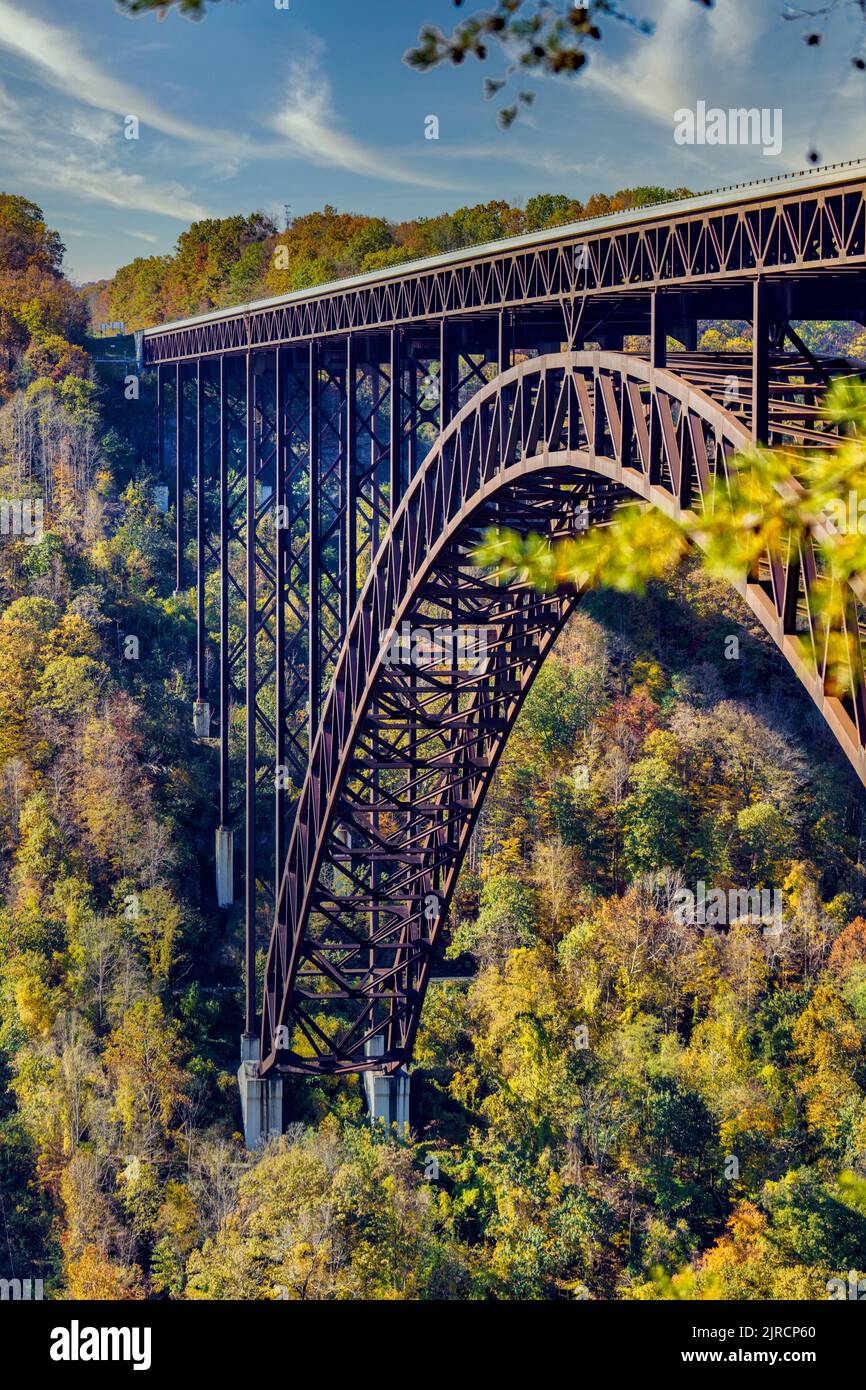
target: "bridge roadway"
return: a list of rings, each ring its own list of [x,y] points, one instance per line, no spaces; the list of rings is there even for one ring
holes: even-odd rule
[[[866,161],[554,229],[147,330],[138,340],[142,361],[156,370],[160,465],[175,481],[178,590],[194,578],[198,621],[196,730],[217,743],[220,765],[217,847],[219,899],[227,907],[234,894],[233,838],[242,825],[246,980],[245,1054],[257,1087],[285,1072],[396,1071],[409,1060],[429,974],[464,854],[505,741],[541,663],[579,596],[492,585],[471,562],[483,526],[504,523],[555,537],[606,520],[619,498],[634,494],[674,514],[691,505],[750,441],[821,448],[833,436],[818,407],[829,379],[859,366],[810,354],[797,326],[814,317],[866,324]],[[866,712],[860,675],[853,699],[834,689],[824,658],[804,664],[799,638],[814,636],[821,563],[812,545],[799,555],[764,558],[739,589],[815,701],[861,779],[866,780]],[[403,624],[485,629],[489,640],[482,669],[458,663],[405,667],[387,660],[387,635]],[[699,322],[748,319],[752,347],[728,354],[697,351]],[[848,625],[860,631],[863,594],[848,595]],[[256,951],[268,941],[265,983],[256,998]]]

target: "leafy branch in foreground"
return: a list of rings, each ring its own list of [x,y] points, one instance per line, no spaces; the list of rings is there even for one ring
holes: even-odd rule
[[[674,519],[655,508],[632,502],[617,509],[609,524],[593,528],[577,537],[554,542],[537,535],[522,536],[511,530],[489,530],[475,555],[477,563],[493,570],[501,582],[528,581],[545,593],[567,583],[643,594],[650,582],[670,575],[694,544],[702,551],[704,568],[714,577],[735,583],[752,574],[764,556],[784,561],[810,538],[815,550],[819,576],[810,589],[810,604],[816,627],[816,642],[808,635],[797,637],[803,659],[814,667],[818,648],[828,652],[828,688],[835,694],[852,690],[860,670],[857,629],[851,591],[866,574],[866,382],[850,378],[834,382],[823,407],[824,416],[844,431],[829,450],[801,452],[755,448],[734,458],[727,479],[714,479],[699,508]]]
[[[202,18],[205,13],[205,8],[208,3],[217,3],[217,0],[116,0],[118,7],[124,12],[131,15],[137,15],[156,11],[158,19],[163,19],[171,9],[177,8],[180,13],[192,18]]]
[[[498,0],[492,7],[478,10],[469,15],[448,34],[432,24],[422,26],[416,46],[404,55],[404,62],[419,71],[427,71],[444,63],[460,66],[468,55],[484,62],[489,56],[491,42],[498,44],[509,62],[502,79],[484,78],[484,95],[488,100],[504,88],[514,72],[532,78],[541,75],[572,76],[584,70],[593,44],[603,37],[597,20],[611,17],[625,22],[645,36],[655,33],[654,21],[631,16],[613,0],[590,0],[585,4],[574,4],[572,0]],[[802,8],[781,4],[781,19],[801,24],[805,44],[814,51],[822,44],[835,13],[854,11],[866,21],[866,0],[825,0],[818,6]],[[514,103],[499,110],[499,123],[504,129],[512,125],[521,107],[533,103],[535,92],[520,89]],[[858,73],[866,72],[862,36],[849,60]],[[700,9],[713,10],[716,0],[692,0]],[[812,146],[807,155],[812,164],[820,162],[820,153]],[[455,7],[461,8],[465,0],[453,0]]]
[[[534,0],[499,0],[491,10],[478,11],[457,24],[449,35],[435,25],[425,25],[420,32],[417,46],[403,56],[407,65],[423,72],[445,63],[460,66],[469,55],[483,62],[488,58],[490,42],[498,44],[511,62],[503,79],[485,78],[484,95],[489,100],[505,87],[510,76],[515,72],[526,75],[575,75],[588,63],[589,48],[603,37],[597,21],[603,17],[621,19],[645,34],[653,33],[653,24],[645,20],[635,20],[611,0],[591,0],[585,5]],[[533,91],[520,90],[513,104],[499,110],[499,124],[506,128],[512,124],[521,105],[530,105],[534,99]],[[463,0],[453,0],[458,8]]]

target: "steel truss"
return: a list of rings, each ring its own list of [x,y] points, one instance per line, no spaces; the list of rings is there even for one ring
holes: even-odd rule
[[[649,209],[639,223],[613,218],[589,231],[552,229],[542,241],[468,250],[455,261],[394,270],[355,285],[326,287],[287,299],[149,331],[144,336],[144,361],[149,364],[382,330],[445,318],[564,303],[577,320],[583,301],[645,295],[652,289],[689,292],[714,287],[748,286],[756,277],[814,282],[819,275],[825,307],[828,277],[862,270],[866,259],[866,185],[861,171],[844,180],[819,177],[775,192],[771,187],[720,206],[680,205],[677,212]],[[858,315],[866,311],[862,293],[857,302]],[[815,299],[816,314],[822,314],[820,295]],[[850,301],[854,289],[844,287]]]
[[[523,699],[577,596],[496,585],[473,564],[472,555],[483,527],[498,521],[551,536],[574,532],[576,506],[588,508],[590,523],[604,522],[614,501],[625,492],[646,499],[673,516],[689,508],[715,478],[726,479],[732,456],[749,444],[750,431],[711,397],[670,371],[626,354],[550,354],[505,371],[474,395],[445,428],[407,489],[373,563],[338,658],[296,814],[280,891],[267,965],[262,1018],[260,1069],[334,1073],[400,1065],[410,1056],[435,946],[481,803]],[[783,562],[767,559],[738,587],[787,657],[865,779],[866,729],[862,690],[851,704],[827,692],[827,654],[819,647],[815,595],[822,582],[812,545]],[[467,667],[436,653],[417,662],[395,655],[394,635],[444,626],[486,633],[485,656]],[[812,633],[817,670],[804,665],[794,636]],[[369,1057],[374,1037],[384,1045]]]
[[[578,597],[496,586],[472,564],[473,547],[489,523],[555,536],[606,520],[619,497],[632,494],[673,513],[686,509],[747,441],[819,447],[829,432],[818,407],[829,378],[860,367],[813,357],[791,322],[819,314],[866,320],[863,175],[858,180],[744,198],[736,206],[652,215],[635,225],[551,237],[539,245],[479,250],[446,266],[422,267],[144,336],[144,360],[156,364],[160,473],[174,478],[178,591],[195,583],[197,732],[215,737],[220,764],[219,828],[243,834],[246,1034],[260,1036],[260,1072],[332,1073],[398,1065],[410,1055],[430,968],[466,848],[505,741],[540,665]],[[763,560],[739,589],[811,694],[861,778],[866,781],[864,682],[853,702],[834,694],[815,616],[823,577],[814,546],[793,556]],[[484,632],[484,661],[439,652],[407,664],[400,656],[403,634]],[[698,316],[750,319],[752,350],[741,354],[695,352]],[[625,334],[643,335],[646,355],[575,351],[590,342],[620,350]],[[865,595],[857,585],[847,597],[849,629],[860,633]],[[256,999],[256,953],[267,944],[265,989]],[[798,637],[813,644],[817,665],[803,664]],[[667,356],[669,337],[684,348]]]
[[[309,749],[361,584],[390,524],[392,509],[419,468],[419,458],[460,403],[498,369],[490,354],[501,347],[501,334],[486,332],[465,351],[459,333],[447,343],[444,330],[418,336],[395,331],[371,340],[347,340],[342,349],[286,347],[273,352],[237,354],[156,369],[161,471],[173,474],[178,592],[194,579],[197,632],[195,731],[218,746],[220,774],[218,834],[243,830],[243,862],[247,1033],[252,1034],[257,1010],[254,991],[256,948],[267,939],[287,844],[288,827],[308,763]]]

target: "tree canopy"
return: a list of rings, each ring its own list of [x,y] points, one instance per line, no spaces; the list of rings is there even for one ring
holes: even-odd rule
[[[0,416],[0,486],[33,490],[45,504],[42,537],[0,539],[0,1193],[4,1215],[0,1276],[33,1270],[50,1296],[90,1300],[825,1299],[850,1272],[866,1278],[866,887],[863,792],[762,628],[733,592],[688,556],[642,571],[640,588],[599,586],[568,624],[527,697],[473,834],[443,943],[437,951],[414,1058],[414,1131],[371,1129],[356,1078],[286,1079],[289,1130],[260,1154],[244,1150],[235,1076],[242,1015],[243,910],[217,908],[210,865],[217,768],[210,746],[192,738],[194,592],[174,594],[173,521],[154,504],[153,441],[111,364],[96,367],[76,335],[83,303],[62,276],[60,244],[32,203],[0,199],[9,250],[0,270],[10,348]],[[395,250],[408,254],[508,227],[517,209],[488,203],[404,229],[326,209],[279,232],[256,214],[189,229],[154,281],[120,280],[148,316],[157,283],[166,311],[236,292],[262,246],[286,245],[289,275],[326,274]],[[744,886],[780,898],[779,920],[748,912],[718,925],[684,922],[674,910],[678,891],[701,883],[735,897]],[[519,214],[534,221],[573,215],[565,196],[542,195]],[[863,466],[856,401],[847,400],[844,465]],[[243,710],[230,712],[230,755],[240,756]],[[714,346],[735,341],[743,325],[716,324]],[[210,574],[204,595],[211,612],[220,599]],[[729,634],[739,633],[738,659],[725,656]],[[244,556],[230,554],[239,588]]]

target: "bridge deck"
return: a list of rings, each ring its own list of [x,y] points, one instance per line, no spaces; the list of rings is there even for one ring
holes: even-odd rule
[[[862,269],[866,261],[866,161],[862,160],[619,213],[453,252],[260,301],[210,312],[145,330],[140,338],[144,362],[151,364],[322,338],[466,315],[552,304],[565,306],[587,296],[644,295],[654,288],[745,287],[757,274],[809,277],[823,271],[822,312],[828,312],[827,270],[843,275]],[[565,309],[566,337],[574,342],[575,317]]]

